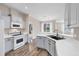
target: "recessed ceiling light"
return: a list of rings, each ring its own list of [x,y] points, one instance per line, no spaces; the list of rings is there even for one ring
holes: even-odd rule
[[[25,9],[28,9],[27,5],[26,7],[25,5]]]

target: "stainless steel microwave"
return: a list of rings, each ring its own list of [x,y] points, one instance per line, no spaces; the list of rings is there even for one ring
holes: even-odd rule
[[[22,28],[22,25],[19,23],[11,23],[11,28]]]

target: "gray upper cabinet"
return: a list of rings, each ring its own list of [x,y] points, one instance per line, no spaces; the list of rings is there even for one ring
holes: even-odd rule
[[[5,17],[4,21],[5,19],[5,28],[10,28],[10,24],[11,26],[10,21],[10,17]]]
[[[66,4],[65,7],[65,21],[64,19],[65,23],[65,26],[70,26],[70,19],[69,21],[70,17],[70,4]]]
[[[65,8],[66,6],[65,11],[65,25],[73,28],[74,27],[79,27],[79,4],[77,3],[74,3],[70,4],[66,4]]]
[[[4,20],[4,28],[10,28],[10,17],[8,16],[1,16],[0,19]]]
[[[71,17],[71,23],[70,21],[71,26],[78,24],[77,23],[77,4],[75,3],[76,4],[71,4],[71,15],[70,13]]]
[[[70,27],[70,19],[69,21],[70,17],[70,4],[65,4],[65,13],[64,17],[65,15],[64,20],[64,33],[66,34],[70,32],[69,25]]]
[[[77,24],[79,24],[79,4],[77,4]]]

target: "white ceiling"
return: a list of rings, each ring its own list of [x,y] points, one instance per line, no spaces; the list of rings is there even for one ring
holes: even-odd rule
[[[10,7],[14,8],[24,13],[28,13],[37,19],[41,21],[51,20],[55,20],[53,19],[58,20],[64,20],[65,4],[63,3],[6,3],[5,5],[9,6]],[[27,7],[29,8],[24,8]]]

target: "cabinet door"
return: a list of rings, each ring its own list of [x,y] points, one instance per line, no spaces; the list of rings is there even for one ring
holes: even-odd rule
[[[48,50],[49,49],[48,46],[49,48],[48,43],[48,39],[45,37],[41,37],[43,36],[37,38],[37,43],[38,47]]]
[[[40,39],[40,47],[44,49],[45,47],[45,37],[41,36]]]
[[[53,40],[48,40],[48,49],[49,47],[48,52],[53,56],[54,56],[54,52],[55,46],[54,47],[55,43]]]
[[[46,37],[45,42],[45,48],[48,52],[49,47],[48,43],[48,39]]]
[[[54,51],[55,47],[54,46],[55,44],[53,40],[51,40],[51,44],[50,51],[51,55],[55,56],[54,55],[54,53],[55,49]]]
[[[77,4],[75,3],[73,4],[71,4],[71,26],[74,25],[78,24],[77,23]]]
[[[6,38],[5,41],[5,53],[8,52],[13,49],[13,38]]]
[[[44,45],[42,37],[40,40],[40,48],[44,48]]]
[[[79,4],[77,4],[77,23],[79,26]]]
[[[42,48],[45,49],[46,49],[47,43],[47,38],[45,37],[41,37],[42,43]]]
[[[15,23],[21,23],[21,21],[20,17],[16,16],[12,16],[12,22]]]
[[[64,19],[65,23],[65,25],[67,28],[70,24],[70,5],[72,4],[66,4],[65,7],[65,21]]]
[[[43,48],[43,41],[41,37],[37,37],[37,47],[42,48]]]
[[[10,19],[9,18],[5,20],[5,28],[10,28]]]
[[[10,18],[11,17],[5,16],[0,17],[4,20],[4,28],[10,28]]]
[[[40,41],[38,37],[36,38],[37,40],[36,39],[37,43],[37,47],[39,47],[40,43]]]
[[[50,46],[51,48],[50,40],[49,38],[48,42],[47,49],[50,54],[50,48],[51,50]]]
[[[5,49],[4,43],[5,45],[4,38],[4,24],[3,20],[0,20],[0,56],[4,56],[5,54],[5,50],[4,47]]]

